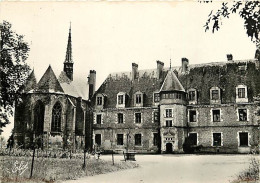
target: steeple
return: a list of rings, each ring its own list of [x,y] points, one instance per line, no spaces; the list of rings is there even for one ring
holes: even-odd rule
[[[72,48],[71,33],[71,25],[70,23],[69,33],[67,47],[66,55],[64,63],[64,67],[63,71],[66,73],[67,77],[71,80],[73,80],[73,63],[74,65],[72,58]]]

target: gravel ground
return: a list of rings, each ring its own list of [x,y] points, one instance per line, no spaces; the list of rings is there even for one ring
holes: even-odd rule
[[[250,160],[253,155],[136,155],[136,161],[139,165],[139,168],[121,171],[89,177],[85,177],[77,180],[71,181],[67,181],[65,182],[90,183],[135,183],[139,182],[144,183],[191,183],[227,183],[231,180],[233,180],[236,174],[245,169],[248,168]],[[115,155],[115,161],[123,161],[123,156],[121,155]],[[111,155],[100,156],[102,159],[109,160],[111,159]],[[259,158],[259,156],[254,156]]]

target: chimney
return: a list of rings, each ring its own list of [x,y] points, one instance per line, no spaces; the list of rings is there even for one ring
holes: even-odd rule
[[[157,79],[161,79],[163,74],[163,71],[164,63],[158,60],[157,61]]]
[[[90,70],[90,73],[88,78],[89,90],[89,99],[91,99],[95,92],[96,80],[96,71],[94,70]]]
[[[189,61],[187,58],[182,58],[182,72],[185,73],[188,71],[188,67]]]
[[[231,54],[227,54],[227,61],[233,61],[233,55]]]
[[[134,63],[132,63],[132,80],[134,80],[138,78],[138,64]]]

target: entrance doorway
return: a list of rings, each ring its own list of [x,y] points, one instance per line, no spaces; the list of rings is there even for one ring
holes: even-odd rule
[[[166,146],[166,153],[172,153],[173,151],[173,147],[172,143],[167,143]]]

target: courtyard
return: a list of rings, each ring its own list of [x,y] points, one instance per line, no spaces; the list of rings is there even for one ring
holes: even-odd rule
[[[158,183],[160,182],[169,183],[227,183],[234,179],[237,174],[242,171],[248,168],[250,161],[252,157],[256,157],[260,160],[259,156],[253,155],[137,155],[136,160],[140,167],[137,168],[110,173],[93,176],[85,177],[75,180],[66,181],[66,183],[74,182],[81,183],[95,183],[106,183],[110,182],[117,183],[134,183],[138,182],[153,183]],[[111,162],[111,155],[104,155],[100,158]],[[124,160],[122,155],[115,155],[115,162]]]

